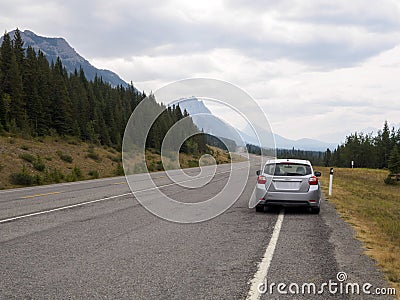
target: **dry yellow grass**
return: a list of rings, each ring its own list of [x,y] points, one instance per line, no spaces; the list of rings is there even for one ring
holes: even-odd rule
[[[211,154],[207,155],[200,160],[203,165],[208,165],[216,163],[219,164],[223,164],[232,162],[236,162],[245,161],[245,158],[239,155],[233,154],[231,158],[228,152],[216,147],[208,146]],[[179,165],[173,163],[173,160],[166,156],[165,161],[168,169],[198,167],[201,155],[194,155],[182,153],[179,153]],[[162,170],[161,154],[150,150],[146,152],[146,162],[147,166],[150,171],[158,171]],[[137,160],[137,156],[133,161]],[[213,158],[209,157],[212,156]]]
[[[62,181],[66,181],[75,167],[79,168],[82,172],[82,179],[90,179],[96,177],[108,177],[116,175],[117,167],[121,160],[121,154],[112,148],[92,145],[70,138],[51,137],[31,139],[26,139],[15,137],[8,137],[0,136],[0,189],[19,187],[20,185],[13,184],[10,179],[11,174],[21,172],[24,166],[27,172],[33,176],[37,175],[44,177],[44,172],[36,170],[31,162],[24,160],[22,156],[30,156],[36,159],[39,157],[45,166],[45,169],[48,173],[56,169],[66,177]],[[150,150],[146,152],[146,163],[151,171],[161,170],[161,156],[154,151]],[[199,157],[180,153],[179,161],[182,168],[192,167],[198,164]],[[231,162],[228,153],[218,148],[210,147],[214,157],[218,164]],[[61,154],[71,158],[72,162],[65,161],[61,158]],[[237,156],[233,156],[232,161],[242,161],[244,158]],[[132,160],[139,160],[141,155],[135,155]]]
[[[361,240],[365,248],[366,254],[373,258],[382,269],[391,285],[396,288],[397,293],[400,293],[400,185],[392,186],[384,184],[384,179],[389,172],[382,170],[362,169],[334,168],[333,192],[331,196],[327,199],[335,205],[342,218],[352,226],[356,232],[357,238]],[[323,172],[321,180],[326,197],[328,195],[329,173],[329,168],[317,168]],[[400,299],[400,295],[396,296]]]
[[[90,145],[73,139],[50,138],[52,137],[36,139],[25,139],[13,137],[0,137],[0,189],[10,188],[19,186],[10,182],[10,174],[21,172],[22,167],[25,166],[28,172],[33,175],[37,174],[43,177],[43,172],[36,171],[31,162],[30,163],[20,157],[24,155],[31,155],[36,158],[39,156],[44,164],[47,170],[57,169],[66,176],[70,175],[73,168],[77,167],[82,170],[83,179],[89,179],[93,177],[88,173],[94,171],[98,172],[99,177],[104,177],[113,176],[121,155],[112,148],[106,148],[98,146],[94,146],[91,151],[97,155],[99,159],[96,160],[89,157],[90,149]],[[72,163],[68,163],[60,158],[61,153],[72,158]]]

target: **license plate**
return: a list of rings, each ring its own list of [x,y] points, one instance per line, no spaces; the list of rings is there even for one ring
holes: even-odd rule
[[[300,182],[296,181],[297,182],[286,182],[278,181],[273,183],[276,189],[283,190],[299,190],[300,186]]]

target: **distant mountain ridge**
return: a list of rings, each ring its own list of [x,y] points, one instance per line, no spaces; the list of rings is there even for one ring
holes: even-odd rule
[[[201,100],[199,100],[195,97],[184,99],[179,99],[179,105],[182,111],[186,110],[189,114],[196,126],[201,130],[216,137],[220,137],[235,141],[238,146],[246,146],[243,142],[243,133],[236,129],[219,118],[213,115],[212,113]]]
[[[242,138],[246,143],[257,145],[259,144],[250,127],[240,130],[236,129],[222,121],[222,120],[215,116],[206,116],[208,114],[212,114],[212,113],[203,102],[195,97],[191,97],[179,103],[181,110],[187,109],[186,110],[192,118],[197,127],[204,130],[204,132],[212,134],[216,136],[235,140],[238,146],[243,146]],[[328,143],[314,139],[304,138],[297,140],[293,140],[285,138],[278,134],[274,134],[276,145],[277,148],[282,149],[293,149],[292,148],[309,151],[326,151],[327,148],[333,150],[337,145],[333,143]],[[240,133],[241,139],[238,135]],[[205,113],[206,115],[200,115]],[[262,133],[262,130],[258,131]]]
[[[21,37],[24,42],[24,47],[30,46],[36,51],[41,50],[46,56],[49,62],[55,61],[59,56],[68,73],[73,73],[75,69],[79,70],[81,66],[88,80],[93,80],[97,74],[98,77],[102,77],[103,81],[109,83],[113,86],[121,85],[125,87],[129,85],[112,71],[96,68],[72,48],[64,38],[53,38],[40,36],[29,30],[20,31]],[[10,38],[14,38],[15,29],[14,31],[9,32]],[[3,37],[0,38],[0,44],[3,41]]]

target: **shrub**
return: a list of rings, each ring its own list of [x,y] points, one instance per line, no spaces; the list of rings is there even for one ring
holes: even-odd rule
[[[119,156],[117,156],[107,155],[107,158],[114,162],[118,162],[117,163],[122,161],[121,157]]]
[[[33,163],[33,167],[38,171],[43,172],[45,169],[45,165],[43,161],[42,160],[39,155],[38,155],[36,159]]]
[[[162,171],[164,170],[163,165],[161,160],[157,161],[151,161],[146,163],[147,165],[148,171],[153,172],[158,171]]]
[[[384,179],[384,183],[388,185],[393,185],[397,184],[397,180],[396,180],[392,177],[389,175]]]
[[[94,179],[100,178],[99,177],[99,172],[96,170],[92,170],[88,172],[88,175],[92,177]]]
[[[94,145],[90,145],[88,150],[88,154],[85,156],[88,158],[90,158],[97,162],[100,162],[101,160],[101,159],[98,153],[95,152]]]
[[[41,185],[44,183],[43,178],[38,174],[37,174],[33,176],[34,178],[34,184]]]
[[[22,153],[24,154],[20,154],[19,157],[20,158],[30,163],[33,163],[35,161],[35,157],[33,155],[26,153]]]
[[[73,145],[79,145],[80,143],[78,139],[74,137],[66,137],[66,140],[68,144]]]
[[[45,172],[45,181],[51,183],[58,183],[62,181],[65,177],[63,173],[59,169],[53,168],[50,172],[50,173]]]
[[[25,185],[27,186],[35,184],[38,180],[39,179],[35,176],[32,176],[27,170],[25,166],[23,166],[21,171],[20,172],[11,174],[10,177],[11,183],[19,185]]]
[[[83,174],[80,168],[76,167],[74,167],[72,171],[73,176],[75,176],[78,180],[83,179]]]
[[[73,158],[69,155],[64,154],[63,152],[58,150],[57,152],[56,150],[57,155],[61,158],[60,159],[68,163],[72,163],[73,162]]]
[[[88,158],[90,158],[97,162],[101,161],[101,159],[99,155],[97,154],[99,153],[94,152],[90,152],[85,156]]]
[[[189,168],[198,167],[199,165],[197,160],[188,160],[188,166]]]
[[[118,176],[123,176],[125,175],[123,167],[121,163],[118,163],[116,168],[114,172],[115,175]]]
[[[75,181],[82,180],[84,178],[81,169],[75,166],[72,170],[70,175],[68,176],[67,180],[70,181]]]
[[[20,149],[21,148],[23,150],[29,150],[29,146],[25,145],[21,145]]]

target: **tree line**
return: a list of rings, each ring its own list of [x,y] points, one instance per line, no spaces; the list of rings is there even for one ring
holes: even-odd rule
[[[270,155],[274,156],[275,154],[278,159],[284,159],[289,158],[309,160],[313,165],[321,166],[324,165],[324,161],[325,153],[322,151],[313,151],[297,149],[294,148],[290,149],[281,149],[279,148],[275,150],[271,149],[262,149],[258,146],[250,144],[247,144],[246,146],[248,153],[259,155],[263,152],[263,155]]]
[[[354,167],[361,168],[368,168],[387,169],[393,174],[400,174],[400,129],[390,128],[386,120],[382,129],[378,131],[376,135],[360,133],[356,132],[347,136],[345,142],[332,151],[328,148],[325,152],[317,151],[307,151],[296,149],[276,149],[276,156],[279,158],[291,158],[306,159],[312,162],[314,165],[344,167],[351,167],[353,161]],[[257,146],[248,144],[247,147],[248,152],[259,155],[261,154],[261,148]]]
[[[101,77],[95,77],[93,81],[88,81],[82,68],[69,74],[64,67],[60,58],[49,63],[44,53],[29,46],[25,48],[18,28],[12,38],[5,32],[0,49],[0,133],[8,133],[32,136],[44,136],[49,135],[72,136],[88,142],[111,146],[117,149],[121,149],[124,130],[131,113],[146,96],[135,88],[132,83],[128,87],[118,86],[114,87],[103,81]],[[165,134],[174,123],[189,115],[180,110],[179,106],[175,106],[166,108],[153,99],[155,105],[166,109],[157,120],[147,139],[146,146],[158,149]],[[182,147],[182,151],[195,151],[206,151],[205,138],[196,137]]]
[[[315,151],[303,150],[292,148],[291,150],[285,149],[278,149],[276,150],[278,159],[279,158],[293,158],[309,160],[312,164],[313,165],[320,166],[324,165],[324,156],[325,156],[323,151]]]
[[[400,157],[399,153],[400,143],[400,129],[390,128],[386,120],[383,127],[375,136],[371,132],[370,134],[358,133],[356,132],[346,137],[344,144],[338,146],[333,152],[328,149],[325,154],[324,161],[326,166],[351,167],[351,162],[354,161],[354,167],[388,169],[393,173],[400,173]]]

